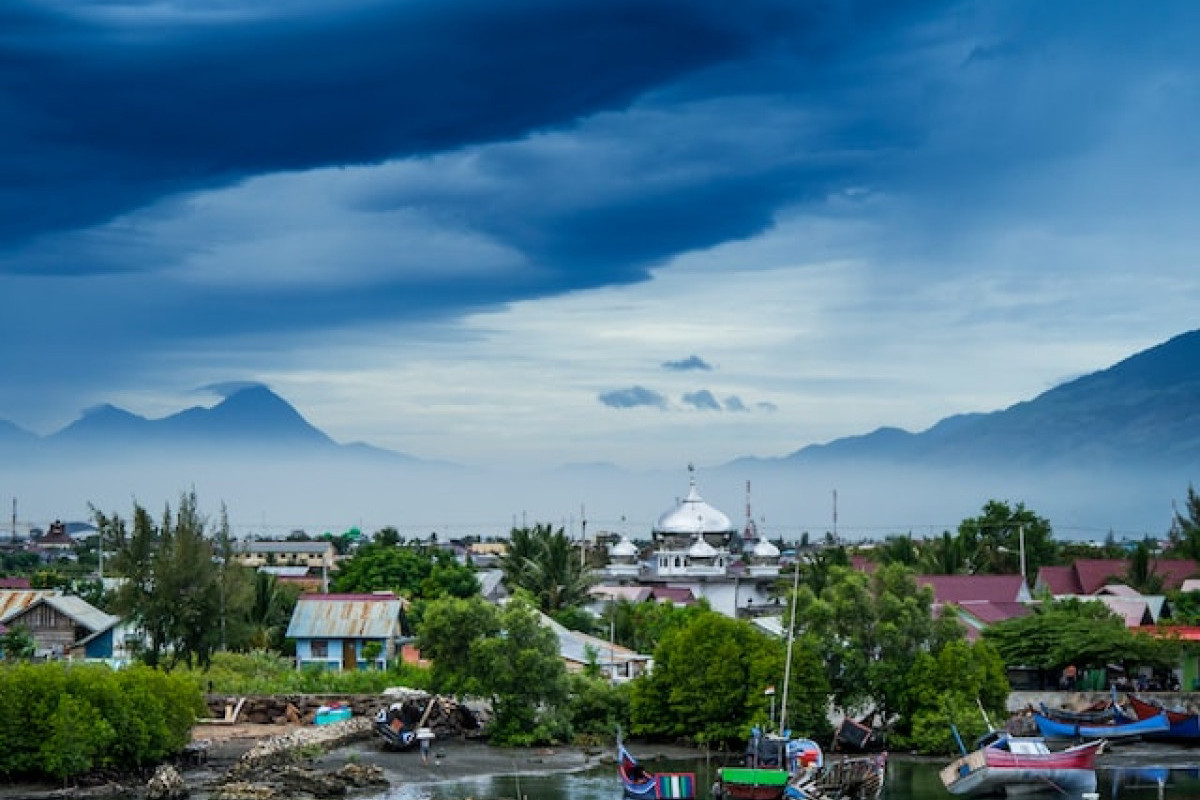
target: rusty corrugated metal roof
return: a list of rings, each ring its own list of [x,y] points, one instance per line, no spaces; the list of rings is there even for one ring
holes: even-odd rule
[[[297,603],[286,634],[287,638],[324,639],[364,638],[377,639],[398,636],[400,632],[401,599],[391,595],[313,595],[301,595]]]
[[[0,595],[0,623],[23,610],[38,600],[44,597],[58,596],[62,593],[57,590],[1,590]]]

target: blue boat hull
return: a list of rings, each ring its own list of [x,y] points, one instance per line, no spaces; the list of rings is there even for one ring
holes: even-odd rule
[[[1170,730],[1170,725],[1165,713],[1137,721],[1105,724],[1068,723],[1050,718],[1035,711],[1033,715],[1039,731],[1044,738],[1062,739],[1096,739],[1100,738],[1114,740],[1160,734]]]

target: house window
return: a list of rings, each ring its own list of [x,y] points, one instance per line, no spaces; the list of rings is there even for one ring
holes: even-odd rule
[[[328,658],[328,642],[324,640],[315,640],[311,642],[310,648],[311,656],[314,658]]]

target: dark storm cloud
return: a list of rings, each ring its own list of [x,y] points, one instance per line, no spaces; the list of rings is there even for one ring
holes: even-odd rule
[[[712,366],[702,358],[693,354],[687,358],[678,360],[663,362],[661,366],[666,370],[679,371],[699,370],[712,371]]]
[[[174,19],[157,17],[148,3],[142,20],[134,3],[122,17],[80,4],[78,15],[32,3],[9,4],[0,23],[0,60],[7,78],[0,82],[2,190],[0,194],[0,242],[13,243],[41,233],[103,221],[168,192],[217,185],[260,172],[368,162],[513,137],[602,109],[621,107],[643,91],[683,73],[744,53],[765,35],[755,13],[730,16],[719,3],[676,0],[587,2],[441,0],[435,3],[313,5],[306,14],[265,13]]]
[[[1081,215],[1109,202],[1150,209],[1160,172],[1179,182],[1164,208],[1189,208],[1195,182],[1195,4],[904,3],[686,0],[474,0],[119,3],[11,0],[0,5],[0,335],[0,373],[21,378],[0,383],[0,415],[25,421],[18,407],[39,408],[55,386],[72,397],[98,385],[146,383],[187,365],[235,364],[251,375],[291,358],[324,335],[378,322],[440,320],[518,300],[646,279],[671,257],[754,236],[793,209],[878,223],[884,255],[859,242],[831,255],[934,270],[971,269],[971,234],[992,245],[1001,220],[1043,225],[1046,197]],[[1091,158],[1107,181],[1078,190],[1048,167]],[[275,195],[253,193],[257,183],[284,178]],[[328,202],[302,215],[293,205],[314,197]],[[371,172],[355,186],[332,185],[358,171]]]
[[[722,407],[710,390],[699,390],[691,393],[685,393],[681,398],[683,403],[700,410],[711,410],[720,411]]]
[[[610,407],[622,409],[640,407],[654,407],[665,410],[668,406],[666,398],[658,392],[639,386],[634,386],[626,389],[614,390],[600,394],[598,398],[601,403]]]

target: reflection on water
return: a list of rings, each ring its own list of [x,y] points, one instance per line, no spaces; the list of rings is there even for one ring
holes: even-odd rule
[[[613,765],[577,773],[545,775],[508,775],[425,784],[396,786],[372,800],[537,800],[622,800],[621,786]],[[1146,765],[1097,770],[1097,790],[1101,800],[1188,800],[1200,797],[1200,769],[1194,766],[1172,767]],[[952,800],[953,796],[944,788],[938,776],[942,763],[938,761],[912,761],[893,758],[889,761],[882,800]],[[652,766],[659,771],[691,771],[696,772],[701,800],[711,800],[710,790],[717,763],[700,761],[656,761]],[[1052,791],[1028,796],[1053,800],[1080,800]]]

